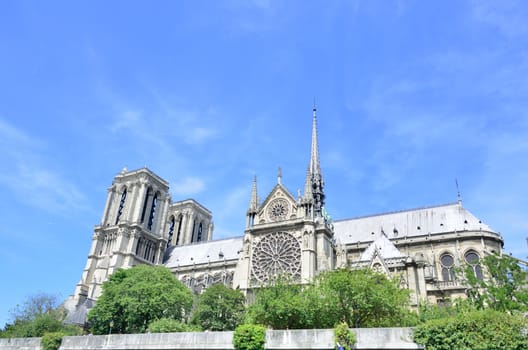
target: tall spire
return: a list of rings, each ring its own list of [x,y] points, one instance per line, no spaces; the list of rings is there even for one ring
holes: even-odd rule
[[[248,212],[255,213],[258,209],[259,203],[257,192],[257,181],[256,174],[254,177],[252,190],[250,200],[248,211]]]
[[[317,134],[317,122],[315,100],[314,102],[313,113],[312,128],[311,151],[305,186],[305,198],[308,199],[313,200],[313,208],[314,216],[318,217],[322,216],[322,209],[324,205],[325,196],[324,193],[324,181],[320,165],[318,145]]]
[[[312,132],[311,146],[310,167],[310,171],[312,175],[322,175],[320,167],[319,155],[317,137],[317,122],[315,100],[314,103],[313,111]]]

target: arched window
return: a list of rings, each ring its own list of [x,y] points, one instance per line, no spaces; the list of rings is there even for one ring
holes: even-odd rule
[[[465,260],[466,262],[469,266],[476,278],[480,280],[483,280],[484,278],[481,266],[479,263],[480,257],[479,259],[479,255],[473,250],[471,250],[465,253]]]
[[[172,242],[173,235],[174,233],[175,221],[174,216],[171,216],[169,226],[168,237],[167,244],[167,248],[171,246]]]
[[[177,235],[176,240],[175,246],[179,245],[180,241],[181,232],[183,219],[183,215],[180,215],[179,219]]]
[[[200,242],[202,239],[202,223],[200,223],[198,229],[197,238],[197,242]]]
[[[195,242],[195,234],[196,224],[196,220],[194,220],[193,223],[192,232],[191,239],[191,243]]]
[[[148,224],[147,226],[149,230],[153,228],[152,227],[154,221],[157,203],[158,194],[156,193],[154,196],[151,207]]]
[[[127,194],[127,190],[128,189],[124,188],[121,198],[120,203],[117,214],[115,224],[118,224],[119,220],[123,210],[126,199]]]
[[[145,220],[145,217],[150,196],[152,191],[150,187],[149,187],[146,194],[144,201],[144,203],[141,216],[141,222],[142,224]]]
[[[440,262],[442,266],[442,275],[443,281],[454,281],[455,279],[454,263],[454,259],[452,255],[451,255],[447,253],[440,256]]]

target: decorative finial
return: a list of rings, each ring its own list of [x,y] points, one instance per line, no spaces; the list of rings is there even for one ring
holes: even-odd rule
[[[313,108],[314,113],[316,110],[316,99],[314,95]]]
[[[281,184],[282,174],[282,170],[280,166],[278,168],[278,184]]]

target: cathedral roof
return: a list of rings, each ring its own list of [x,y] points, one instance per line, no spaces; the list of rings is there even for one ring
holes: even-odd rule
[[[370,242],[377,238],[379,233],[383,231],[389,239],[423,236],[424,235],[460,231],[483,231],[494,232],[490,227],[482,222],[459,203],[448,204],[367,216],[335,221],[334,224],[335,238],[338,243],[345,244],[364,242]]]
[[[236,237],[227,239],[217,240],[201,243],[196,243],[189,245],[171,247],[171,251],[169,256],[164,265],[169,268],[181,266],[189,266],[195,264],[215,263],[224,261],[234,260],[238,260],[243,241],[242,237]]]
[[[377,237],[360,256],[359,261],[370,261],[374,257],[375,253],[378,253],[382,259],[400,258],[404,256],[401,253],[395,246],[387,237],[385,234],[381,233]]]

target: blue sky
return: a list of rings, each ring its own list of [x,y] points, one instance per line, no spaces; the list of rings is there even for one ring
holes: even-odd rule
[[[0,227],[0,327],[8,320],[8,311],[28,295],[40,292],[59,294],[64,298],[72,293],[85,265],[94,225],[99,223],[112,179],[123,167],[134,169],[146,166],[170,182],[173,199],[195,198],[213,212],[216,238],[242,235],[253,176],[257,175],[261,199],[275,186],[278,166],[282,166],[283,182],[294,194],[303,185],[310,149],[311,108],[316,96],[321,162],[326,182],[327,209],[337,219],[457,201],[456,177],[466,208],[505,237],[505,250],[525,259],[528,254],[528,3],[521,1],[232,1],[84,2],[3,1],[0,6],[0,208],[2,223]]]

